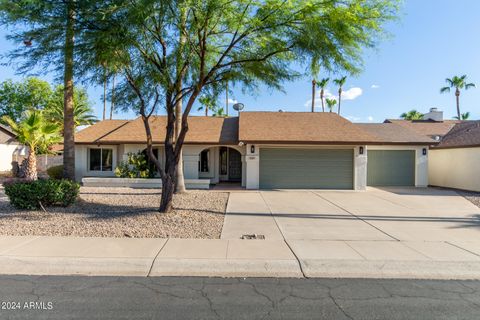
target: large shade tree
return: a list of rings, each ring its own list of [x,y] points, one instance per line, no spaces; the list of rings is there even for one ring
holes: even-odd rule
[[[455,89],[456,104],[457,114],[456,118],[460,120],[462,119],[462,115],[460,109],[460,98],[461,90],[467,90],[475,87],[475,83],[469,83],[467,82],[467,78],[466,74],[461,76],[455,76],[451,78],[447,78],[446,80],[447,86],[441,88],[440,91],[442,93],[446,93],[450,92],[451,89]]]
[[[20,120],[25,111],[30,110],[47,108],[50,102],[52,92],[50,84],[47,82],[38,78],[30,77],[20,81],[6,80],[0,83],[0,118],[3,116],[7,116],[17,122]]]
[[[33,0],[0,0],[0,24],[8,28],[7,39],[11,40],[15,45],[14,49],[8,54],[10,63],[16,63],[17,71],[21,73],[29,72],[40,66],[43,72],[50,69],[56,71],[58,76],[64,81],[64,92],[64,177],[73,180],[75,176],[74,164],[75,160],[74,131],[75,132],[73,101],[74,97],[73,81],[75,73],[81,74],[89,69],[84,67],[80,68],[75,68],[83,56],[82,51],[89,57],[92,53],[91,48],[85,46],[82,42],[82,34],[93,27],[84,18],[88,12],[95,11],[99,3],[92,0],[75,0],[55,1]]]
[[[397,10],[396,0],[313,0],[271,1],[249,0],[191,0],[185,1],[163,0],[112,0],[94,13],[98,28],[89,35],[93,39],[108,39],[108,50],[115,53],[124,64],[123,73],[127,75],[127,82],[141,88],[147,77],[138,76],[142,70],[148,70],[149,80],[157,91],[137,91],[149,94],[156,103],[149,104],[150,107],[162,105],[167,116],[166,133],[164,140],[165,162],[162,167],[152,150],[152,137],[147,108],[138,107],[144,99],[138,93],[136,108],[144,121],[148,153],[150,160],[156,164],[162,180],[162,194],[159,211],[164,212],[171,210],[175,181],[175,175],[185,138],[189,129],[188,117],[198,98],[212,86],[228,82],[239,85],[248,90],[254,90],[261,84],[274,89],[281,89],[284,82],[296,79],[303,75],[316,75],[321,67],[326,70],[345,70],[349,72],[358,72],[361,65],[362,48],[373,47],[383,32],[383,23],[395,17]],[[175,107],[178,101],[184,102],[180,132],[175,140]],[[299,72],[298,64],[303,65],[305,73]]]

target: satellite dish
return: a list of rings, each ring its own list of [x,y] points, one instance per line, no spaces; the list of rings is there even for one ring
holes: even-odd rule
[[[244,104],[242,103],[237,103],[233,105],[233,109],[239,112],[243,110],[244,108]]]

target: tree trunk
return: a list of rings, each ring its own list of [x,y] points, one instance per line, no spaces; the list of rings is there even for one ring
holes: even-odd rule
[[[322,108],[322,112],[325,112],[324,99],[324,90],[322,87],[320,94]]]
[[[162,192],[160,205],[159,210],[159,212],[164,213],[171,211],[173,206],[172,204],[174,191],[175,189],[175,185],[173,177],[168,174],[166,174],[164,178],[162,180]]]
[[[64,55],[64,132],[63,174],[63,178],[71,180],[75,180],[75,160],[74,119],[73,92],[73,79],[74,57],[74,0],[69,0],[67,3],[67,12]]]
[[[342,90],[340,87],[339,91],[339,95],[338,106],[338,115],[340,115],[341,107],[341,98]]]
[[[229,102],[228,85],[228,80],[226,83],[225,100],[226,105],[225,107],[226,113],[226,117],[228,117],[229,113]]]
[[[186,192],[186,188],[184,179],[183,162],[183,153],[184,152],[180,151],[178,163],[176,167],[175,176],[175,193],[182,193]],[[175,109],[175,141],[177,141],[180,134],[182,123],[182,113],[183,99],[178,97],[177,96],[178,101],[176,102]],[[181,66],[177,63],[176,70],[179,80],[177,84],[176,91],[176,95],[179,95],[182,89],[183,83],[183,79],[186,73],[181,71]],[[180,40],[180,52],[183,50],[184,44],[187,41],[183,32],[181,32],[179,42]],[[182,28],[186,27],[185,26],[185,11],[181,9],[181,16]],[[178,62],[182,61],[182,59],[178,59]]]
[[[315,112],[315,101],[316,87],[316,83],[315,79],[313,80],[312,81],[312,99],[311,112]]]
[[[37,164],[35,152],[30,149],[29,154],[27,158],[27,165],[25,169],[25,178],[28,180],[33,181],[38,179],[37,172]]]
[[[458,88],[457,88],[455,93],[456,99],[457,115],[459,120],[463,119],[461,117],[461,116],[459,100],[460,92]]]
[[[106,112],[107,96],[106,98],[107,92],[107,82],[106,67],[104,67],[104,75],[103,92],[103,120],[107,119],[106,118]]]
[[[180,152],[179,161],[176,169],[175,184],[175,192],[178,193],[182,193],[186,192],[186,188],[184,179],[183,164],[183,152]],[[175,123],[175,139],[177,140],[180,133],[181,128],[182,116],[182,102],[181,100],[177,102],[175,109],[176,114]]]
[[[112,80],[112,88],[111,105],[110,116],[110,120],[112,120],[113,116],[115,100],[115,75],[114,73]]]

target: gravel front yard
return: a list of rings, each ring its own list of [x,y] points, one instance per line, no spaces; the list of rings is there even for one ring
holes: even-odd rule
[[[464,197],[475,205],[480,208],[480,192],[467,191],[457,190],[457,193]]]
[[[174,197],[174,211],[166,214],[161,214],[156,211],[160,201],[160,191],[155,189],[103,188],[82,187],[80,197],[76,204],[68,208],[47,208],[48,213],[41,211],[20,211],[13,208],[9,203],[1,187],[0,192],[0,235],[31,235],[109,237],[130,237],[219,238],[222,230],[226,206],[229,193],[205,191],[192,191]]]

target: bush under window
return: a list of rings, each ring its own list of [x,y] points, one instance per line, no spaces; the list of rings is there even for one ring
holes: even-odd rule
[[[154,178],[155,174],[154,166],[149,162],[145,154],[141,152],[136,153],[128,153],[128,160],[122,162],[116,167],[115,172],[115,176],[122,178]]]
[[[66,207],[72,205],[78,197],[80,185],[78,183],[68,180],[60,180],[49,179],[45,180],[25,181],[15,181],[4,183],[5,192],[13,206],[18,209],[22,209],[33,210],[50,206],[61,206]]]

